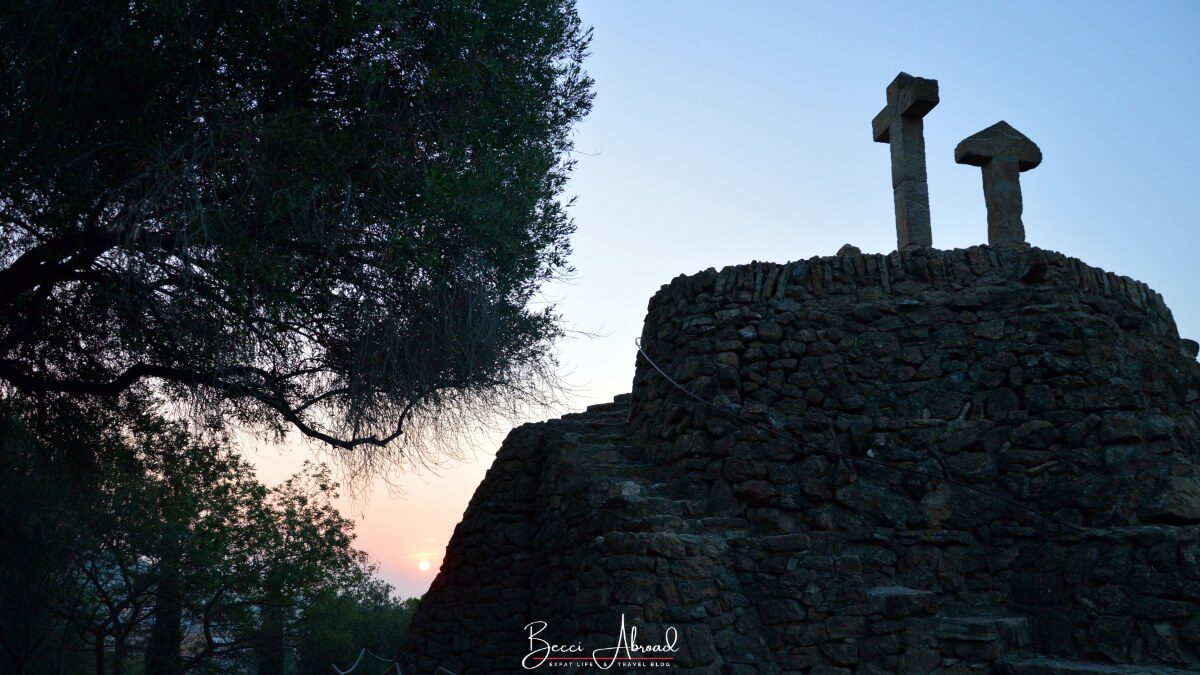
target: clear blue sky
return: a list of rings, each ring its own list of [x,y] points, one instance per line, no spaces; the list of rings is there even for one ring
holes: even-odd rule
[[[580,4],[582,19],[596,30],[588,68],[596,82],[595,110],[577,131],[578,166],[568,191],[576,197],[575,280],[546,289],[571,327],[605,335],[565,341],[561,360],[579,394],[569,405],[573,410],[630,390],[635,346],[650,295],[676,275],[758,259],[778,262],[834,253],[845,242],[869,252],[889,252],[896,248],[888,149],[871,139],[870,120],[885,103],[885,87],[900,70],[939,80],[941,103],[925,119],[934,244],[939,248],[965,247],[987,241],[980,169],[953,164],[953,148],[961,139],[1003,118],[1038,143],[1045,157],[1041,166],[1022,175],[1027,236],[1032,243],[1147,282],[1165,296],[1185,337],[1200,338],[1200,298],[1196,286],[1200,252],[1200,3],[923,3],[667,2],[587,0]],[[498,445],[498,438],[483,442],[476,460],[432,475],[392,477],[407,493],[400,497],[379,486],[370,501],[343,505],[359,524],[359,545],[376,557],[385,576],[405,595],[423,594],[436,571],[442,551]],[[260,448],[257,457],[260,473],[273,482],[296,468],[308,452]],[[434,569],[422,572],[416,565],[427,558]]]
[[[1011,2],[983,3],[628,2],[589,0],[580,3],[581,18],[596,29],[589,69],[596,82],[595,109],[576,134],[579,165],[569,189],[576,195],[575,283],[550,290],[568,320],[582,330],[607,330],[607,337],[565,343],[564,362],[595,400],[629,389],[634,347],[649,295],[675,275],[758,259],[778,262],[833,253],[847,241],[870,253],[895,250],[888,147],[871,141],[870,122],[885,102],[885,86],[900,71],[939,80],[941,103],[925,118],[934,246],[956,248],[987,242],[980,169],[953,163],[953,147],[963,138],[1003,118],[1041,146],[1043,165],[1022,175],[1028,241],[1148,283],[1165,296],[1185,337],[1200,337],[1200,309],[1195,272],[1200,260],[1200,3]]]

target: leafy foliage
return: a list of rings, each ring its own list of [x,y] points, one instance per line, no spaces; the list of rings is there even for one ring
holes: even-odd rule
[[[591,81],[580,68],[589,39],[570,0],[267,0],[262,2],[162,0],[48,2],[13,0],[0,9],[0,375],[14,391],[114,396],[150,379],[175,398],[192,400],[215,421],[230,419],[279,432],[291,425],[311,437],[344,449],[388,447],[409,430],[408,447],[421,448],[420,433],[504,400],[536,401],[552,367],[550,344],[560,333],[555,314],[529,305],[541,283],[566,271],[572,224],[559,199],[569,170],[570,129],[591,107]]]
[[[360,649],[365,648],[381,658],[394,658],[398,642],[397,637],[405,634],[419,601],[414,598],[402,600],[392,599],[389,587],[378,582],[360,584],[353,592],[338,594],[326,592],[314,598],[300,618],[299,635],[296,663],[296,672],[303,675],[325,675],[330,672],[330,663],[345,668],[353,662]],[[375,667],[374,672],[380,671],[382,667]]]
[[[0,669],[9,672],[38,672],[63,663],[63,672],[118,672],[145,663],[145,673],[273,671],[263,663],[273,659],[281,673],[285,663],[312,662],[312,672],[327,672],[330,662],[350,660],[360,647],[394,651],[413,607],[392,599],[392,589],[377,579],[365,555],[353,547],[353,523],[336,512],[337,487],[327,466],[311,465],[276,488],[268,489],[255,479],[251,467],[220,443],[196,439],[177,425],[145,411],[148,402],[124,398],[120,407],[64,407],[67,419],[6,399],[0,422],[0,541],[6,553],[0,572]],[[90,662],[77,657],[90,652]]]

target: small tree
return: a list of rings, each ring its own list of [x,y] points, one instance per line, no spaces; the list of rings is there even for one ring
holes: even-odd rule
[[[360,569],[366,565],[365,555],[350,548],[353,524],[339,514],[333,503],[337,493],[328,468],[307,463],[304,471],[288,480],[272,491],[267,501],[266,517],[259,527],[261,559],[256,562],[260,592],[258,675],[283,675],[288,653],[296,648],[297,620],[307,605],[323,591],[338,591],[358,581]]]
[[[590,109],[590,83],[580,66],[588,40],[570,0],[405,0],[131,1],[110,2],[10,0],[0,8],[0,378],[17,391],[114,396],[145,380],[159,382],[162,391],[201,402],[208,414],[280,431],[291,425],[310,437],[343,449],[389,447],[403,434],[508,400],[537,398],[537,379],[549,371],[551,342],[560,332],[554,312],[530,309],[540,283],[565,271],[572,225],[559,200],[569,168],[570,128]]]
[[[250,670],[261,663],[265,672],[277,672],[299,649],[300,637],[315,616],[348,623],[327,628],[357,637],[363,634],[356,610],[345,617],[326,611],[330,599],[366,606],[383,605],[388,597],[362,552],[352,548],[353,523],[340,515],[333,504],[338,492],[328,467],[313,465],[272,490],[255,480],[252,467],[217,441],[199,439],[151,412],[147,401],[125,396],[120,406],[85,406],[58,398],[56,405],[22,405],[20,400],[0,400],[0,549],[6,557],[0,567],[0,672],[210,673]]]
[[[368,668],[366,672],[378,672],[385,666],[377,660],[395,658],[419,602],[414,598],[400,600],[393,597],[394,590],[389,585],[371,577],[366,569],[358,581],[340,592],[326,590],[310,601],[299,619],[296,672],[302,675],[328,675],[331,664],[344,667],[354,662],[363,648],[369,650],[373,656],[366,659],[374,668]]]

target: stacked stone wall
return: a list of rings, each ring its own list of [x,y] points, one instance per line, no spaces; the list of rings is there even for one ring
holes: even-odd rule
[[[856,252],[784,264],[756,263],[675,279],[651,299],[641,343],[649,356],[683,387],[724,412],[692,398],[639,357],[631,397],[558,420],[522,427],[509,436],[456,531],[437,580],[422,602],[405,647],[405,672],[521,673],[527,623],[545,620],[547,639],[596,647],[612,644],[623,616],[650,643],[674,627],[680,637],[672,668],[685,673],[1161,673],[1200,669],[1200,371],[1194,342],[1181,340],[1162,297],[1145,286],[1053,252],[1026,247],[863,255]]]
[[[1200,557],[1194,525],[1200,521],[1197,398],[1200,376],[1193,343],[1181,341],[1163,298],[1143,284],[1040,249],[979,247],[965,250],[840,256],[783,264],[755,263],[676,279],[652,298],[641,342],[648,355],[683,387],[733,413],[729,416],[697,402],[640,360],[633,387],[632,433],[651,458],[705,483],[764,537],[792,535],[798,555],[776,557],[787,573],[757,569],[761,596],[801,602],[809,625],[864,611],[864,589],[896,586],[935,593],[939,604],[1030,617],[1034,641],[1047,653],[1096,656],[1122,663],[1200,664]],[[1028,509],[941,481],[821,454],[818,450],[874,460],[965,483],[1023,505]],[[783,581],[798,570],[843,597],[799,598]],[[805,653],[804,637],[778,635],[782,649]],[[839,553],[854,561],[837,569]]]

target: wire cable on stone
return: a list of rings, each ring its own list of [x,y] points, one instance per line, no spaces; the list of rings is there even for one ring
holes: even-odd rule
[[[934,480],[961,488],[993,499],[1026,512],[1034,514],[1054,523],[1076,530],[1084,529],[1043,511],[1010,498],[947,476],[896,465],[885,461],[868,457],[860,457],[821,447],[799,439],[789,433],[774,426],[769,427],[743,418],[735,412],[703,398],[686,387],[665,372],[643,349],[640,338],[636,338],[635,342],[638,352],[647,363],[674,387],[695,401],[732,419],[736,422],[765,433],[770,434],[816,453],[835,458],[879,467],[886,470]]]

